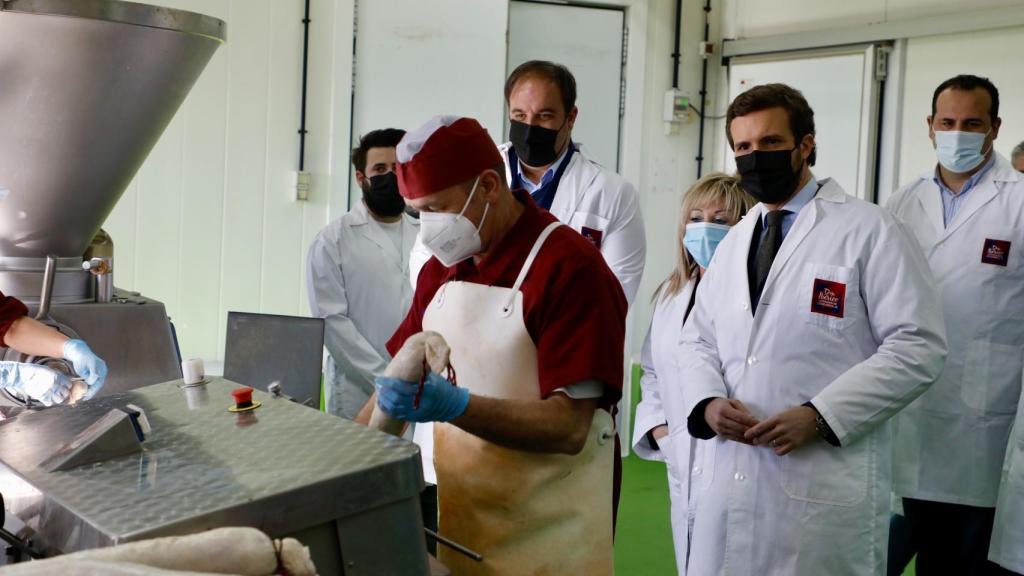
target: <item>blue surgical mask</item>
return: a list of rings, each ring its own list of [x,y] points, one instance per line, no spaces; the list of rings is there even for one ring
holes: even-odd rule
[[[730,230],[730,226],[703,222],[687,223],[683,244],[691,256],[702,269],[708,267],[718,245]]]
[[[966,173],[978,167],[983,161],[987,152],[983,149],[988,133],[984,133],[957,131],[934,131],[935,138],[936,152],[939,163],[948,170],[955,173]]]

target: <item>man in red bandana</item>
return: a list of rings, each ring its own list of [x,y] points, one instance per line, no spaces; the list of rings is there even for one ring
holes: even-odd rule
[[[420,273],[412,309],[387,346],[394,355],[408,337],[425,330],[438,331],[448,342],[459,386],[431,372],[417,404],[418,383],[382,378],[377,381],[376,403],[390,417],[421,424],[416,433],[426,457],[432,446],[437,473],[440,533],[484,555],[479,563],[441,548],[441,559],[457,574],[612,574],[613,475],[617,464],[612,407],[621,395],[626,301],[619,283],[594,245],[535,205],[528,194],[507,188],[502,158],[486,131],[472,118],[436,117],[405,137],[397,148],[399,187],[409,206],[421,213],[421,237],[434,256]]]

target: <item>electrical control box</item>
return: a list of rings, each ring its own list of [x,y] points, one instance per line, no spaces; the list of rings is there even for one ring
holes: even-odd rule
[[[663,121],[668,122],[684,122],[690,120],[690,98],[689,93],[675,88],[671,88],[665,92],[663,107]]]
[[[311,187],[311,173],[306,171],[292,171],[291,194],[292,199],[298,201],[308,201]]]

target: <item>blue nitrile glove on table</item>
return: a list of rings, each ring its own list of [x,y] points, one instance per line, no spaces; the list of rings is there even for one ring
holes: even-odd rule
[[[425,381],[418,409],[414,407],[419,384],[394,378],[378,377],[375,382],[377,391],[377,403],[379,408],[390,417],[400,420],[412,422],[448,422],[462,415],[468,406],[470,395],[467,389],[458,387],[436,373],[430,372]]]
[[[75,371],[89,387],[82,399],[87,400],[92,398],[103,387],[107,374],[107,367],[104,361],[97,356],[82,339],[73,339],[65,342],[62,350],[64,359],[71,362]]]
[[[56,371],[41,365],[4,361],[0,365],[0,387],[21,396],[26,396],[46,406],[50,406],[64,402],[70,394],[72,382],[66,376]]]

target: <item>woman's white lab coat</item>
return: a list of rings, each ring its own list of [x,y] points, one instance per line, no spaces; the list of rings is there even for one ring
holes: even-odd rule
[[[701,282],[694,307],[683,330],[680,369],[686,375],[684,412],[690,414],[702,400],[718,397],[739,399],[759,421],[811,400],[841,442],[838,448],[819,439],[780,457],[771,448],[715,439],[697,441],[690,481],[696,505],[688,568],[689,574],[783,576],[818,574],[860,576],[885,574],[891,486],[891,431],[887,420],[925,390],[941,371],[946,350],[941,306],[927,264],[914,240],[885,209],[847,196],[834,181],[824,180],[817,196],[800,211],[773,264],[754,316],[749,298],[747,260],[755,225],[766,209],[760,203],[724,238]]]
[[[633,448],[640,458],[665,462],[667,467],[671,512],[671,521],[677,569],[680,575],[686,574],[686,563],[691,515],[689,483],[692,449],[695,440],[690,436],[684,411],[682,391],[684,376],[680,374],[678,364],[679,344],[685,313],[696,283],[689,281],[678,294],[662,298],[660,292],[652,313],[652,319],[643,346],[641,360],[643,375],[641,381],[642,399],[636,408]],[[652,428],[668,423],[669,434],[657,441],[659,449],[653,449],[646,435]]]

